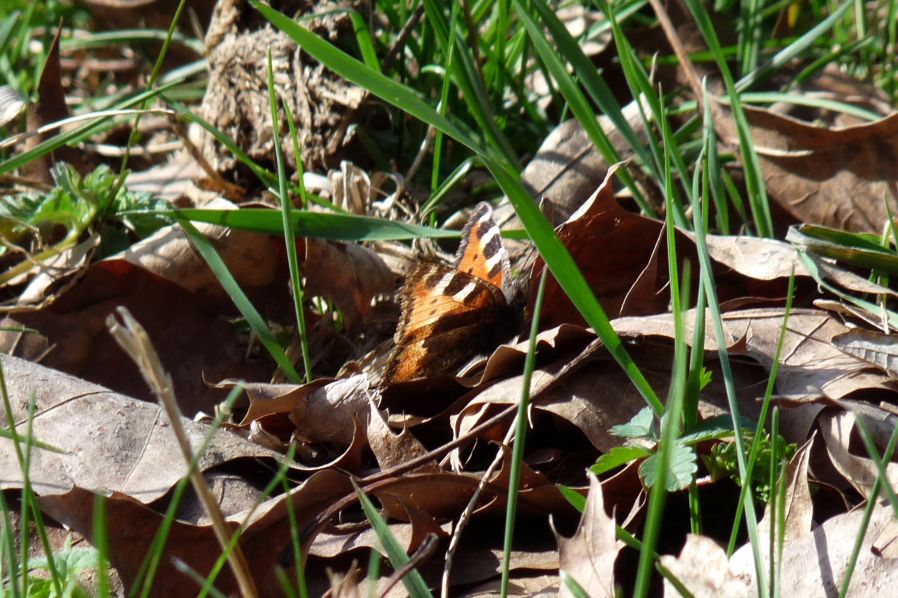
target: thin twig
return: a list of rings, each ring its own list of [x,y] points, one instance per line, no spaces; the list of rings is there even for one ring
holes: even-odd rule
[[[458,545],[462,534],[478,504],[480,496],[496,469],[504,458],[505,450],[514,435],[517,420],[517,416],[512,422],[493,461],[483,474],[477,488],[473,494],[454,529],[446,553],[441,585],[441,598],[448,598],[450,572]]]
[[[133,317],[125,307],[117,307],[120,323],[112,313],[105,321],[112,336],[138,367],[145,380],[154,393],[167,416],[183,457],[189,468],[188,475],[205,511],[211,522],[216,537],[223,550],[228,553],[228,561],[239,586],[242,596],[253,598],[259,595],[239,543],[235,543],[233,551],[227,552],[231,541],[231,535],[219,506],[199,470],[190,466],[193,461],[193,455],[189,440],[183,427],[181,414],[174,393],[172,380],[163,367],[146,331]]]

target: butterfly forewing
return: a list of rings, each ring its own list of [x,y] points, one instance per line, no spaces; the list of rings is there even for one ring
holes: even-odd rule
[[[500,230],[492,218],[492,210],[488,203],[479,204],[464,230],[456,261],[456,267],[459,271],[464,272],[485,280],[497,288],[502,289],[508,277],[509,267],[508,254],[501,240]]]

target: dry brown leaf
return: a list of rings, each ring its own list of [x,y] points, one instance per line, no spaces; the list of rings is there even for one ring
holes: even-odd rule
[[[777,381],[777,392],[794,399],[810,399],[820,396],[838,400],[857,390],[875,388],[892,389],[893,385],[887,376],[861,377],[862,385],[855,376],[870,368],[868,364],[837,349],[832,344],[833,337],[848,330],[846,326],[823,311],[811,309],[793,309],[789,316]],[[775,355],[776,343],[783,325],[784,310],[779,308],[734,311],[722,314],[727,348],[751,357],[768,369]],[[659,335],[673,338],[672,317],[668,314],[639,318],[619,318],[611,323],[619,334],[633,337]],[[704,342],[706,351],[716,351],[718,345],[708,318]],[[684,313],[687,341],[691,342],[695,313],[691,311]]]
[[[850,449],[852,433],[857,415],[851,411],[842,412],[828,412],[821,415],[818,419],[819,429],[831,462],[838,472],[861,494],[869,498],[872,487],[878,475],[877,468],[871,459],[853,454]],[[889,483],[894,484],[898,483],[898,463],[891,462],[886,465],[886,472]],[[883,416],[889,418],[891,424],[894,428],[896,416],[883,412]]]
[[[560,582],[557,575],[527,575],[525,571],[520,574],[510,577],[508,587],[508,596],[524,596],[528,598],[555,598],[559,593]],[[500,586],[500,581],[495,580],[470,588],[459,594],[459,598],[494,598],[501,595]]]
[[[761,540],[760,552],[764,561],[765,570],[769,570],[769,541],[772,526],[780,517],[784,518],[785,528],[774,530],[777,543],[781,537],[785,545],[793,545],[810,535],[813,521],[813,505],[808,484],[808,465],[813,439],[803,445],[792,458],[787,468],[784,508],[786,513],[777,513],[772,523],[769,505],[758,527],[758,536]],[[729,569],[742,576],[748,575],[754,571],[754,558],[750,545],[745,545],[732,555],[730,562]]]
[[[214,405],[225,398],[223,393],[206,385],[203,378],[219,379],[231,376],[247,379],[268,379],[274,366],[266,361],[246,359],[245,344],[236,328],[202,298],[127,262],[116,260],[96,263],[78,284],[53,303],[39,311],[19,314],[5,320],[4,325],[25,326],[38,332],[23,335],[8,331],[0,331],[0,351],[35,361],[133,397],[152,400],[152,396],[136,367],[107,332],[105,321],[117,306],[124,306],[143,324],[172,379],[182,412],[190,417],[200,411],[211,412]],[[223,313],[230,314],[234,307],[228,306]]]
[[[715,542],[709,538],[703,536],[688,534],[684,545],[678,557],[667,555],[661,556],[661,564],[696,598],[716,598],[722,596],[729,598],[748,598],[756,595],[755,590],[744,580],[729,571],[726,552]],[[683,596],[665,576],[664,583],[664,598]]]
[[[17,298],[13,307],[4,309],[4,311],[28,310],[39,307],[54,299],[56,294],[69,283],[74,284],[78,274],[86,268],[95,251],[100,245],[101,239],[99,234],[93,232],[82,241],[73,246],[65,248],[59,253],[40,261],[34,261],[31,268],[9,281],[8,286],[13,287],[28,281],[26,285]]]
[[[49,47],[46,51],[46,57],[37,90],[37,100],[29,104],[27,110],[27,127],[29,132],[36,132],[43,126],[63,120],[70,115],[66,101],[66,92],[62,85],[59,47],[62,28],[58,28]],[[68,146],[62,146],[49,154],[29,161],[22,169],[27,177],[47,183],[51,182],[50,168],[56,163],[67,162],[82,174],[90,170],[90,166],[85,163],[85,153]],[[53,133],[44,133],[28,138],[24,146],[25,151],[31,150]]]
[[[614,519],[605,513],[601,484],[596,476],[590,474],[590,488],[584,512],[575,535],[571,538],[565,538],[556,533],[558,541],[560,570],[570,575],[589,596],[596,597],[604,596],[610,598],[615,597],[614,566],[618,554],[623,545],[616,540]],[[562,584],[561,596],[572,596],[571,592]]]
[[[887,218],[884,197],[895,213],[898,203],[894,182],[898,177],[898,112],[874,122],[839,128],[820,126],[747,105],[744,109],[769,194],[797,220],[854,231],[879,232]],[[728,143],[738,143],[732,120],[718,119],[717,126]]]
[[[400,465],[404,462],[426,455],[427,451],[424,447],[408,430],[404,430],[398,435],[393,433],[382,415],[375,405],[371,402],[367,431],[368,443],[381,469],[385,470]],[[430,461],[413,470],[419,472],[439,472],[441,469],[435,461]]]
[[[661,242],[664,223],[623,210],[615,198],[610,180],[614,172],[613,167],[602,186],[564,223],[556,228],[556,233],[565,245],[607,313],[614,317],[618,315],[637,316],[667,312],[669,300],[666,247]],[[773,299],[779,301],[785,297],[787,281],[793,272],[802,281],[809,282],[813,279],[797,249],[781,241],[745,237],[708,235],[707,240],[708,250],[713,262],[719,300],[725,305],[736,301],[743,305]],[[546,327],[564,323],[584,324],[582,318],[554,279],[547,280],[541,324]],[[847,290],[868,293],[883,293],[898,296],[895,292],[820,260],[814,260],[820,276]],[[676,236],[678,260],[698,263],[694,237],[677,229]],[[544,266],[538,257],[532,271],[528,312],[533,309],[538,279]],[[699,287],[695,278],[693,288]]]
[[[288,416],[294,427],[295,435],[303,441],[314,443],[326,442],[344,446],[349,445],[355,437],[355,422],[365,422],[369,408],[369,393],[366,375],[357,375],[338,380],[320,379],[304,385],[281,384],[243,383],[250,401],[250,406],[240,425],[245,426],[269,416],[279,414]],[[222,388],[231,388],[238,382],[224,381],[218,385]]]
[[[373,300],[379,296],[393,293],[397,283],[396,278],[377,254],[358,244],[308,239],[305,244],[305,254],[302,270],[305,281],[304,293],[310,297],[321,296],[333,301],[343,314],[347,332],[351,335],[358,333],[373,311]]]
[[[111,257],[107,261],[124,260],[168,280],[189,291],[216,297],[225,297],[224,292],[214,274],[195,250],[180,225],[173,225],[160,229],[149,237],[133,245],[126,251]],[[284,293],[285,260],[279,255],[283,252],[283,240],[273,236],[265,235],[204,223],[198,223],[194,226],[212,243],[229,270],[241,287],[267,287],[274,284]],[[209,209],[234,210],[238,207],[222,197],[207,204]]]
[[[436,519],[457,518],[464,509],[479,484],[482,473],[456,473],[443,471],[436,473],[407,473],[379,483],[371,491],[383,504],[387,515],[401,521],[408,520],[411,508]],[[518,498],[518,510],[523,514],[569,513],[572,508],[550,479],[523,463]],[[489,481],[481,497],[481,505],[474,513],[481,514],[500,512],[505,508],[510,470],[510,452],[506,450],[501,468]]]
[[[36,493],[46,496],[64,493],[74,487],[89,490],[109,490],[127,495],[142,503],[149,503],[161,497],[187,473],[187,467],[165,417],[158,406],[133,399],[59,372],[9,356],[0,356],[11,403],[15,410],[13,417],[19,426],[25,426],[28,420],[28,405],[31,398],[35,399],[33,434],[39,440],[66,451],[62,454],[46,450],[33,449],[30,482]],[[217,467],[231,460],[249,457],[279,459],[279,454],[251,443],[234,434],[220,429],[198,465],[201,471]],[[22,488],[21,469],[13,451],[0,451],[0,488]],[[183,424],[193,447],[200,447],[209,426],[184,419]]]
[[[274,573],[274,566],[283,566],[280,559],[291,544],[291,523],[288,519],[287,502],[291,502],[297,528],[301,529],[336,500],[353,492],[348,476],[335,471],[322,471],[314,474],[288,494],[270,499],[252,510],[229,516],[227,522],[231,531],[241,524],[247,526],[239,540],[244,553],[253,567],[253,573],[261,595],[278,595],[281,590]],[[111,493],[106,497],[107,537],[110,563],[121,575],[126,587],[130,587],[139,572],[147,552],[163,520],[163,515],[120,493]],[[210,526],[189,524],[174,520],[162,556],[153,590],[154,594],[175,598],[194,596],[197,590],[195,585],[173,566],[172,558],[179,558],[205,578],[222,551]],[[43,512],[89,538],[93,536],[94,493],[75,487],[64,493],[37,499]],[[237,590],[226,566],[214,585],[226,594]]]
[[[830,518],[811,532],[784,544],[781,565],[781,596],[815,596],[837,592],[843,580],[863,515],[863,510],[858,510]],[[886,530],[894,538],[893,515],[891,507],[879,503],[874,509],[867,532],[860,551],[847,595],[868,598],[890,595],[898,581],[898,560],[883,557],[874,551],[874,544],[887,539]],[[740,552],[751,550],[750,546],[743,546],[734,555],[730,566],[732,573],[754,580],[754,569],[752,557],[736,559]]]
[[[898,336],[860,329],[852,329],[831,338],[834,346],[847,353],[880,369],[893,378],[898,378]]]
[[[567,221],[556,228],[556,233],[579,266],[587,282],[608,314],[617,316],[633,284],[648,264],[660,232],[660,223],[625,211],[615,200],[611,180],[615,168],[612,168],[599,188]],[[583,324],[583,320],[554,278],[549,277],[546,283],[541,321],[544,328],[563,323]],[[639,304],[644,313],[657,313],[666,309],[667,299],[646,293]],[[545,266],[541,258],[537,258],[531,274],[531,281],[538,281]],[[532,312],[537,285],[533,283],[528,312]]]
[[[558,125],[546,138],[521,175],[522,182],[533,197],[546,201],[552,206],[553,225],[561,224],[600,186],[605,178],[609,165],[574,118]],[[608,118],[602,115],[598,117],[599,125],[609,134],[609,140],[623,159],[632,154],[632,149]],[[639,109],[634,101],[623,108],[624,117],[634,129],[640,133],[644,131]],[[497,213],[499,218],[505,216],[501,208]],[[515,216],[514,224],[521,225]]]

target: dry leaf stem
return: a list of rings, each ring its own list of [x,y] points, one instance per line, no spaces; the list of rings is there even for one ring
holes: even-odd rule
[[[164,370],[158,356],[145,330],[123,306],[116,309],[123,322],[118,321],[114,315],[110,315],[106,322],[110,332],[117,342],[134,361],[147,383],[153,391],[168,419],[189,470],[188,475],[204,509],[211,522],[216,537],[222,549],[228,556],[228,562],[237,581],[242,596],[254,598],[259,595],[242,550],[237,543],[230,549],[232,535],[227,526],[218,504],[198,468],[192,466],[194,458],[190,444],[181,421],[181,415],[174,393],[172,380]]]
[[[479,501],[480,496],[485,488],[496,469],[503,461],[505,451],[514,435],[517,425],[517,415],[510,425],[505,437],[495,457],[481,477],[480,482],[459,519],[452,534],[446,554],[441,584],[441,598],[449,598],[449,578],[454,557],[463,531],[467,525]]]

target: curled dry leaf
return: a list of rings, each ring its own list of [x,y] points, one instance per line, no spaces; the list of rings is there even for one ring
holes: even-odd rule
[[[556,233],[565,244],[595,294],[610,315],[635,316],[667,312],[669,299],[666,249],[661,242],[664,223],[623,210],[615,199],[611,182],[614,166],[599,189],[565,222],[556,228]],[[781,241],[745,237],[708,235],[706,241],[714,267],[719,299],[722,303],[737,301],[742,304],[772,299],[779,301],[785,296],[788,278],[794,273],[802,282],[811,283],[813,277],[797,249]],[[541,323],[546,326],[568,323],[584,324],[582,318],[554,279],[547,280]],[[818,259],[810,258],[818,275],[849,291],[898,295],[893,291]],[[676,230],[677,259],[698,263],[697,252],[693,236]],[[532,311],[538,279],[545,264],[538,258],[532,270],[528,311]],[[699,288],[696,277],[691,288]]]
[[[30,483],[36,493],[47,496],[65,493],[74,487],[89,491],[108,490],[126,495],[141,503],[151,503],[167,493],[186,473],[187,467],[164,415],[158,406],[117,394],[104,388],[30,362],[7,356],[0,356],[15,420],[21,434],[28,423],[28,402],[34,397],[33,435],[36,439],[66,451],[61,453],[35,448],[31,459]],[[231,460],[246,458],[265,458],[276,460],[279,454],[258,446],[224,430],[219,430],[199,464],[200,471],[218,467]],[[23,483],[21,469],[13,450],[0,451],[0,488],[19,489]],[[200,446],[209,427],[184,418],[183,423],[192,447]]]
[[[108,261],[123,260],[170,281],[186,290],[204,295],[223,298],[224,292],[216,277],[204,261],[196,252],[180,225],[172,225],[161,229],[149,237],[133,245],[122,253],[112,257]],[[195,227],[212,242],[215,248],[240,286],[246,288],[269,287],[276,284],[279,292],[284,293],[285,261],[281,256],[284,241],[275,237],[198,222]],[[219,198],[204,206],[210,209],[234,210],[238,207],[224,198]]]
[[[370,408],[367,430],[368,443],[381,469],[385,470],[402,464],[402,463],[425,455],[427,451],[421,443],[405,429],[398,435],[392,432],[381,413],[372,402]],[[411,471],[436,473],[442,470],[435,461],[431,461]]]
[[[853,454],[850,449],[852,434],[857,416],[854,412],[850,411],[831,413],[824,413],[818,419],[821,435],[831,462],[838,472],[859,492],[866,497],[870,497],[871,490],[879,471],[871,459]],[[887,480],[893,485],[898,483],[898,463],[887,463],[886,468]],[[893,427],[897,418],[893,415],[882,413],[889,418]]]
[[[553,224],[557,226],[579,208],[583,198],[589,197],[605,178],[609,165],[602,155],[596,150],[594,144],[575,118],[560,124],[548,135],[521,175],[522,182],[534,198],[547,201],[552,206]],[[625,159],[632,154],[632,149],[620,132],[606,116],[600,115],[597,120],[621,158]],[[622,109],[624,117],[633,129],[644,136],[642,121],[637,103],[632,101]]]
[[[855,539],[860,530],[864,513],[860,509],[845,514],[832,517],[811,532],[784,543],[780,562],[781,596],[819,596],[823,590],[835,593],[842,583],[850,561]],[[876,504],[856,562],[847,595],[868,598],[890,595],[898,581],[898,560],[885,557],[874,549],[877,544],[893,541],[896,537],[893,512],[888,505]],[[754,579],[754,568],[745,569],[743,563],[752,561],[742,560],[734,573]],[[739,549],[736,554],[750,548],[746,546]],[[730,568],[736,558],[735,553]],[[751,580],[751,587],[756,587]]]
[[[756,595],[756,591],[746,580],[735,575],[729,570],[726,552],[712,539],[702,536],[689,534],[679,556],[663,555],[660,560],[662,565],[696,598],[715,598],[723,595],[729,598],[748,598]],[[683,596],[666,576],[664,582],[664,598],[673,598]]]
[[[378,483],[369,490],[383,503],[387,515],[402,521],[409,519],[410,508],[436,519],[455,518],[461,514],[479,484],[482,473],[455,473],[441,470],[441,472],[407,473]],[[519,511],[526,514],[565,513],[573,509],[549,479],[524,463],[522,467],[519,495]],[[504,450],[502,466],[489,481],[481,497],[481,505],[474,513],[481,514],[499,512],[505,508],[510,468],[510,451]]]
[[[784,528],[774,530],[776,541],[781,541],[786,545],[795,543],[810,535],[813,518],[813,505],[808,484],[808,466],[813,440],[813,438],[801,447],[791,459],[786,471],[786,479],[779,482],[786,484],[785,490],[784,513],[776,513],[773,523],[769,505],[758,527],[758,537],[762,539],[760,549],[764,564],[765,570],[769,570],[769,554],[770,544],[767,540],[771,537],[771,526],[776,526],[779,519],[784,518]],[[730,560],[729,570],[743,577],[750,577],[754,570],[754,558],[750,545],[745,545],[733,554]]]
[[[605,513],[601,484],[595,476],[590,474],[590,487],[585,509],[575,535],[571,538],[565,538],[556,532],[559,550],[559,569],[569,574],[590,597],[615,597],[614,572],[614,563],[623,544],[616,540],[614,519]],[[571,592],[563,585],[560,596],[572,596]]]
[[[832,338],[833,345],[846,353],[864,361],[886,372],[890,377],[898,379],[898,336],[860,329],[851,329]]]
[[[835,348],[831,342],[833,337],[846,331],[847,327],[824,311],[809,309],[793,309],[789,316],[777,378],[776,388],[779,395],[803,407],[784,410],[784,434],[793,442],[804,442],[817,415],[825,405],[809,405],[813,401],[831,401],[843,398],[857,391],[874,389],[895,390],[898,386],[884,374],[870,371],[868,364]],[[776,352],[777,341],[783,326],[784,310],[779,308],[736,311],[722,314],[727,346],[731,353],[741,353],[754,359],[769,371]],[[640,337],[659,335],[672,339],[674,335],[671,316],[667,314],[642,318],[621,318],[612,322],[614,329],[623,336]],[[706,351],[716,351],[718,346],[708,317],[704,342]],[[691,311],[684,314],[687,342],[691,342],[695,314]],[[758,387],[757,396],[761,395],[763,387]]]
[[[879,232],[888,217],[883,198],[889,202],[892,214],[898,207],[894,184],[898,173],[898,112],[871,123],[837,128],[821,126],[774,113],[768,110],[746,106],[744,109],[769,194],[788,212],[799,221],[824,225],[852,231]],[[739,143],[732,119],[718,119],[716,124],[724,139],[730,143]]]
[[[321,379],[305,385],[251,383],[242,383],[250,401],[250,406],[240,425],[244,426],[272,415],[280,415],[288,417],[294,427],[296,436],[301,440],[312,443],[326,442],[345,446],[351,444],[355,436],[355,422],[364,422],[368,414],[370,393],[365,375],[357,375],[338,380]],[[224,381],[217,385],[221,388],[233,388],[237,383],[233,381]]]
[[[106,329],[105,320],[117,306],[125,306],[145,327],[166,369],[171,375],[182,412],[191,416],[200,411],[210,412],[215,404],[224,398],[221,392],[206,385],[202,378],[217,379],[231,376],[249,379],[268,378],[273,368],[268,362],[246,359],[245,342],[234,327],[201,297],[120,259],[96,263],[78,284],[50,305],[38,311],[16,314],[5,319],[4,326],[28,327],[36,332],[23,334],[8,330],[0,331],[0,351],[35,361],[133,397],[152,400],[151,393],[130,358],[119,348]],[[224,312],[229,315],[233,308],[229,306]]]
[[[44,126],[63,120],[70,115],[66,102],[66,92],[62,84],[62,75],[59,48],[62,31],[61,26],[56,32],[47,52],[36,95],[38,99],[27,106],[27,127],[29,132],[35,133]],[[59,162],[67,162],[82,174],[91,169],[85,162],[85,153],[68,146],[63,146],[44,156],[31,160],[23,168],[25,174],[30,178],[47,183],[51,183],[50,167]],[[53,133],[44,133],[27,138],[24,151],[32,150]]]

